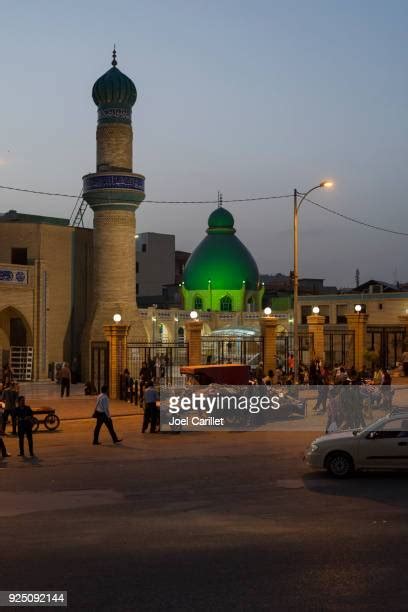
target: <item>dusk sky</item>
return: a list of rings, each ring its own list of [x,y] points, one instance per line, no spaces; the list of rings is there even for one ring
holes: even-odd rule
[[[407,233],[408,151],[408,55],[407,51],[408,3],[404,0],[286,0],[128,1],[75,1],[18,0],[13,3],[1,1],[0,50],[2,61],[0,184],[54,192],[80,193],[82,175],[95,170],[96,108],[91,97],[92,83],[110,67],[112,46],[116,42],[119,68],[134,80],[139,95],[133,113],[134,141],[134,170],[146,175],[146,198],[156,200],[213,200],[221,189],[225,199],[290,194],[295,186],[302,191],[329,177],[335,181],[335,190],[314,192],[314,199],[340,212],[377,225]],[[375,279],[408,281],[406,261],[408,238],[359,227],[304,202],[300,215],[300,276],[324,277],[327,284],[352,287],[357,266],[362,280]],[[262,273],[287,273],[292,267],[292,199],[230,204],[240,239],[250,248]],[[192,250],[205,234],[207,218],[214,205],[162,205],[145,203],[137,212],[137,231],[176,233],[177,249]],[[69,217],[75,200],[0,191],[0,212],[14,208],[21,212]]]

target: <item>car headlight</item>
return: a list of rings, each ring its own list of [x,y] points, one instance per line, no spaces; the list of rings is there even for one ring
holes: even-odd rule
[[[319,448],[319,447],[317,443],[313,442],[310,447],[311,452],[315,452],[320,449]]]

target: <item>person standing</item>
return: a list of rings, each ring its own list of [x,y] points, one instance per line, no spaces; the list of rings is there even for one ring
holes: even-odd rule
[[[8,362],[3,368],[2,379],[3,388],[8,387],[12,384],[13,380],[14,377],[13,372]]]
[[[1,424],[0,426],[0,449],[2,457],[3,458],[5,458],[10,456],[12,456],[8,453],[3,440],[3,431],[1,428]]]
[[[66,397],[70,397],[71,372],[68,363],[64,363],[62,368],[61,371],[61,399],[64,395],[64,390],[66,393]]]
[[[264,362],[260,361],[256,369],[255,376],[257,383],[257,385],[262,385],[263,383],[264,374],[263,363]]]
[[[405,350],[402,355],[402,361],[404,376],[407,377],[408,377],[408,350]]]
[[[11,416],[12,422],[12,434],[17,435],[16,405],[18,395],[15,383],[12,383],[9,387],[5,388],[3,392],[3,397],[5,404],[5,409],[3,413],[2,420],[2,429],[4,434],[6,432],[6,428],[8,421],[8,417]]]
[[[391,387],[392,381],[391,376],[389,372],[386,367],[382,368],[381,391],[382,400],[381,407],[383,410],[388,411],[392,409],[392,400],[393,392]]]
[[[32,422],[33,412],[31,408],[25,404],[25,397],[21,395],[18,399],[18,405],[16,409],[17,424],[18,428],[19,446],[19,456],[24,456],[24,438],[27,438],[30,456],[34,457],[32,430]]]
[[[3,433],[4,432],[0,431],[0,449],[2,457],[3,458],[9,457],[12,456],[8,453],[3,440]]]
[[[158,397],[157,392],[154,388],[152,381],[148,381],[144,393],[144,416],[142,428],[142,433],[145,433],[150,423],[150,433],[155,433],[156,431],[157,419],[158,415],[157,402]]]
[[[295,354],[291,353],[288,358],[288,370],[289,374],[293,374],[294,373],[295,363],[294,355]]]
[[[123,440],[118,438],[113,426],[109,408],[109,399],[107,393],[108,389],[105,384],[101,389],[101,393],[97,397],[94,415],[97,421],[94,431],[93,441],[93,445],[99,445],[99,434],[102,424],[106,426],[111,436],[114,443],[117,444]]]

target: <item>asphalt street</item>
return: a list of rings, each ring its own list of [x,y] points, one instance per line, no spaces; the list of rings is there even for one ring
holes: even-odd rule
[[[5,438],[12,457],[0,463],[1,503],[1,590],[68,590],[69,609],[118,611],[170,610],[383,611],[408,611],[408,583],[406,579],[408,528],[408,474],[363,474],[346,481],[335,481],[325,474],[309,470],[302,462],[303,451],[315,434],[308,432],[140,434],[140,416],[116,418],[115,425],[124,442],[115,447],[103,433],[102,446],[91,446],[93,420],[65,421],[56,433],[35,433],[36,461],[17,457],[17,439]]]

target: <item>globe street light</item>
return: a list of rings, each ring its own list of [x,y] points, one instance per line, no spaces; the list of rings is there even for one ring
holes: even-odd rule
[[[318,306],[314,306],[312,309],[313,314],[318,315],[320,311],[320,308]]]
[[[297,382],[299,361],[298,348],[298,279],[299,281],[298,272],[298,214],[300,206],[310,193],[321,188],[331,188],[334,183],[330,180],[325,180],[310,189],[304,193],[299,192],[297,189],[294,189],[294,259],[293,282],[293,308],[294,312],[293,321],[293,340],[294,348],[293,352],[294,356],[294,377],[296,383]]]
[[[362,306],[360,304],[356,304],[354,308],[355,312],[360,313],[362,310]]]
[[[116,324],[120,323],[120,322],[122,319],[121,315],[119,313],[115,313],[113,316],[113,320]]]
[[[266,316],[270,316],[272,312],[272,309],[269,307],[265,307],[264,309],[264,313]]]
[[[190,312],[190,317],[192,320],[196,320],[198,318],[198,314],[197,311],[194,310]]]

